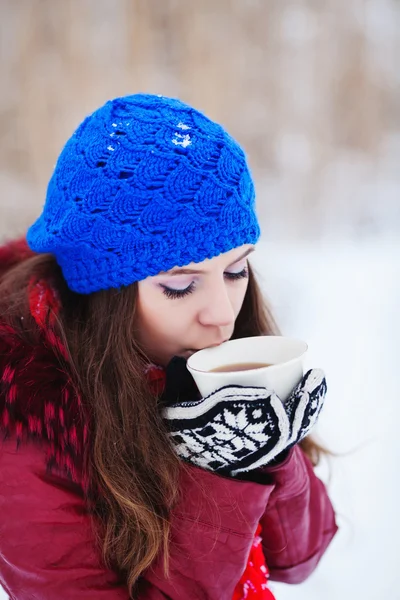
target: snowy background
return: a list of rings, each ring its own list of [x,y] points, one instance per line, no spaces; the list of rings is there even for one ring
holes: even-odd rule
[[[398,372],[398,341],[400,337],[400,241],[388,238],[355,243],[347,241],[287,244],[261,243],[252,261],[262,276],[263,285],[285,334],[301,337],[309,342],[307,368],[320,367],[325,370],[328,384],[327,400],[317,427],[318,435],[330,449],[341,455],[331,459],[330,474],[326,461],[316,470],[328,484],[340,529],[317,568],[307,581],[297,586],[271,584],[278,600],[336,600],[341,599],[396,600],[400,599],[400,523],[398,500],[400,490],[398,479],[400,459],[399,428],[400,410]]]
[[[283,334],[304,338],[309,345],[306,367],[323,367],[328,381],[328,397],[318,425],[318,436],[338,455],[316,469],[329,487],[340,529],[315,572],[303,585],[271,584],[278,600],[400,600],[399,436],[400,408],[399,378],[400,302],[400,4],[397,0],[253,0],[200,0],[194,4],[181,0],[62,0],[1,0],[0,5],[0,86],[0,241],[23,233],[41,211],[48,179],[62,145],[82,118],[110,97],[142,91],[181,97],[223,124],[245,146],[256,182],[257,206],[264,235],[252,260]]]

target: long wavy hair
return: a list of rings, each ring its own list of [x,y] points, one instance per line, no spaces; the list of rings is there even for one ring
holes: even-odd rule
[[[62,309],[54,318],[56,330],[66,349],[69,373],[91,416],[90,458],[87,462],[91,480],[102,490],[91,513],[95,542],[106,566],[116,571],[127,585],[132,598],[141,575],[157,557],[162,556],[165,574],[169,573],[168,548],[171,512],[178,500],[181,469],[186,468],[174,452],[161,416],[159,398],[152,393],[145,379],[143,354],[134,337],[138,287],[136,283],[119,289],[109,289],[86,295],[74,293],[68,287],[54,257],[50,254],[36,255],[28,252],[24,259],[10,268],[0,280],[0,316],[24,337],[26,333],[22,324],[21,315],[28,322],[30,316],[27,295],[28,282],[33,275],[50,278],[61,299]],[[255,275],[249,264],[249,281],[243,304],[235,324],[233,338],[261,335],[280,335],[279,329],[257,283]],[[308,436],[300,445],[315,466],[325,449]]]

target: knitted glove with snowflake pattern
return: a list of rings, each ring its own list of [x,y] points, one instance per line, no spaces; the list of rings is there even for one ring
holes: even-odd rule
[[[222,475],[234,476],[269,464],[280,454],[298,443],[309,433],[316,423],[325,399],[327,387],[323,370],[313,369],[307,372],[284,404],[273,391],[262,387],[225,386],[206,397],[192,402],[181,402],[165,407],[162,412],[173,444],[178,455],[187,462]]]

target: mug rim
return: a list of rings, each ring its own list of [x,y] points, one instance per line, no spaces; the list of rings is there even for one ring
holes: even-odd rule
[[[202,349],[194,353],[186,362],[188,370],[200,373],[206,373],[212,377],[217,377],[221,375],[221,373],[242,374],[251,371],[259,371],[267,369],[276,370],[293,362],[297,361],[302,358],[309,348],[308,344],[303,340],[286,336],[252,336],[245,338],[240,338],[224,342],[216,347],[211,347]],[[240,341],[244,339],[251,340],[259,339],[265,337],[284,339],[294,342],[298,342],[303,345],[303,349],[301,353],[295,357],[279,363],[252,369],[247,369],[236,371],[213,372],[208,370],[192,367],[190,363],[191,359],[198,354],[209,350],[218,349],[227,344]]]

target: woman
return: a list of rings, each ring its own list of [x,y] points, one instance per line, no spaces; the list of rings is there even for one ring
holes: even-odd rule
[[[273,598],[267,579],[297,584],[312,573],[337,529],[333,510],[324,486],[313,471],[320,448],[307,436],[319,416],[326,393],[326,381],[318,368],[307,373],[284,406],[272,391],[257,387],[226,386],[203,401],[186,368],[186,359],[196,350],[241,337],[279,333],[264,303],[247,258],[261,235],[255,211],[253,184],[243,150],[220,126],[178,99],[139,94],[109,101],[82,122],[61,153],[51,179],[43,212],[22,240],[10,241],[0,251],[0,421],[4,439],[0,445],[0,582],[13,600],[34,597],[41,600],[91,598],[151,600]],[[242,421],[233,419],[238,411],[253,419],[264,436],[249,439]],[[218,434],[218,423],[231,416],[230,440]]]

